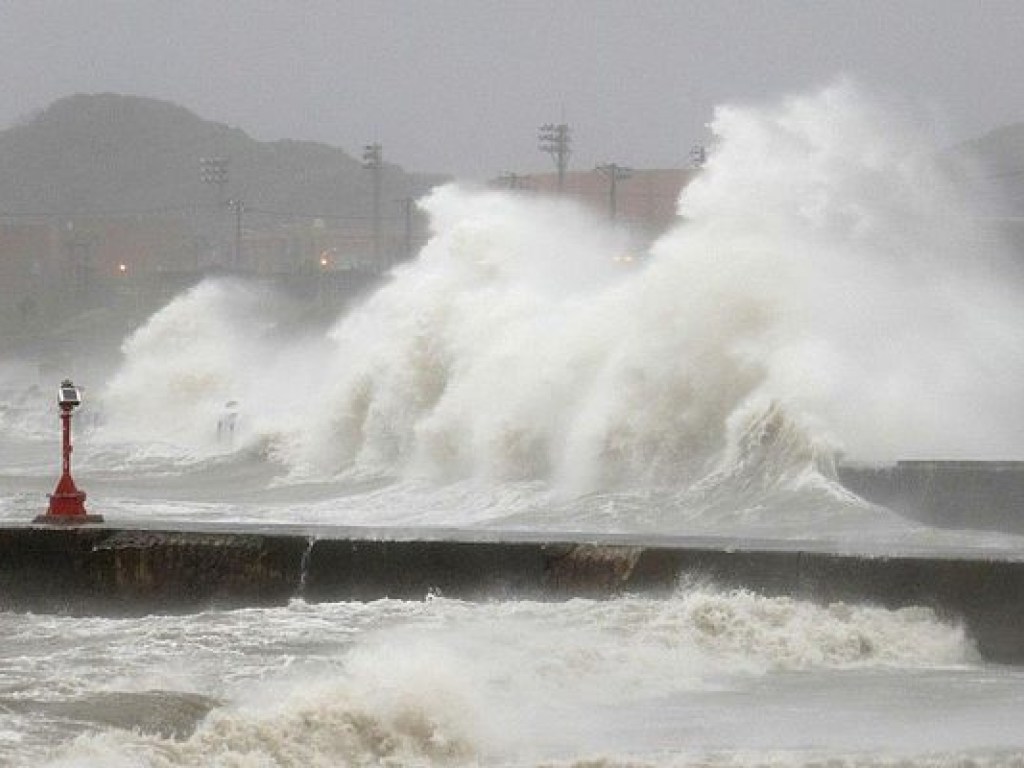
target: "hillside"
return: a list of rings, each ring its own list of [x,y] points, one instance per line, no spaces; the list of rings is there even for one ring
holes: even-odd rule
[[[967,160],[967,169],[965,173],[992,215],[1016,218],[1024,216],[1024,122],[1001,127],[979,137],[963,143],[953,149],[953,154]]]
[[[1017,123],[998,128],[988,133],[959,145],[959,150],[969,153],[985,163],[993,170],[1024,170],[1024,123]]]
[[[320,143],[293,141],[259,142],[238,129],[200,118],[183,107],[159,100],[114,94],[76,95],[57,101],[30,120],[0,132],[0,211],[6,214],[85,213],[183,208],[215,202],[217,192],[199,179],[199,157],[230,158],[229,182],[224,193],[242,198],[248,207],[287,212],[363,215],[369,210],[371,180],[359,161],[339,149]],[[383,172],[384,201],[420,194],[440,180],[437,176],[410,175],[389,164]]]

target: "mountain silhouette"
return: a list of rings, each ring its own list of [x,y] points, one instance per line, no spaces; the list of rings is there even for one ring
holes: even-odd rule
[[[372,174],[345,151],[322,143],[290,140],[259,142],[237,128],[203,119],[183,107],[155,99],[106,93],[74,95],[58,100],[44,110],[0,133],[0,213],[9,215],[135,213],[182,210],[216,204],[218,195],[242,199],[248,208],[303,215],[366,216],[372,208]],[[382,170],[382,206],[407,197],[417,197],[444,178],[439,175],[408,174],[395,165],[385,164]],[[228,180],[221,190],[201,180],[199,160],[207,156],[228,159]],[[398,215],[390,210],[382,212],[388,217]]]

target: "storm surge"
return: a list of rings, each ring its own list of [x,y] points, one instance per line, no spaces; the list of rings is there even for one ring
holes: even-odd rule
[[[836,455],[872,460],[914,457],[1018,458],[1024,423],[1017,384],[1024,379],[1024,308],[1010,262],[936,162],[936,149],[908,122],[873,102],[855,84],[841,84],[765,107],[722,107],[710,126],[716,138],[706,166],[680,196],[678,225],[637,254],[625,232],[566,201],[451,185],[437,189],[420,203],[431,219],[431,238],[415,261],[395,269],[386,285],[319,335],[282,334],[266,291],[238,281],[209,280],[169,303],[124,343],[124,364],[103,390],[104,439],[202,459],[234,452],[259,457],[288,482],[357,480],[436,487],[468,482],[490,490],[526,486],[562,500],[627,492],[673,494],[715,508],[751,506],[766,494],[817,489],[841,496],[830,480]],[[237,402],[231,441],[218,440],[217,425],[228,402]]]
[[[622,598],[612,601],[465,603],[447,599],[308,605],[299,601],[287,607],[205,615],[193,623],[165,617],[152,623],[89,621],[79,631],[79,643],[117,651],[122,663],[115,682],[127,700],[176,701],[184,697],[151,686],[182,683],[172,655],[188,652],[189,685],[201,687],[191,698],[212,707],[181,734],[180,707],[166,712],[170,721],[84,733],[64,748],[53,765],[311,765],[555,765],[588,759],[608,765],[886,765],[875,752],[879,738],[910,756],[903,765],[955,765],[962,740],[937,723],[957,708],[949,696],[934,696],[907,707],[904,687],[940,689],[952,680],[979,685],[978,678],[1005,691],[1015,683],[979,671],[975,651],[959,627],[943,622],[929,609],[888,610],[839,604],[824,607],[801,601],[688,585],[669,599]],[[986,725],[989,735],[1008,719],[990,707],[970,716]],[[1015,765],[986,750],[974,748],[971,755],[982,765]],[[69,698],[76,699],[88,679],[75,678]],[[34,629],[38,619],[28,615],[18,628]],[[153,634],[181,644],[152,643]],[[228,663],[235,676],[215,674]],[[818,696],[829,696],[830,707],[820,707]]]
[[[81,596],[101,583],[83,564],[110,564],[110,589],[153,588],[154,599],[197,590],[215,602],[194,613],[98,616],[28,611],[0,611],[0,643],[14,662],[0,671],[0,763],[57,766],[677,766],[1022,767],[1024,672],[986,660],[986,637],[1010,638],[1018,544],[982,531],[946,531],[910,521],[850,494],[836,480],[838,461],[913,458],[1022,458],[1024,355],[1020,276],[993,233],[941,169],[935,149],[902,113],[843,83],[773,105],[721,107],[715,114],[709,160],[680,196],[676,226],[641,248],[624,222],[616,227],[567,200],[449,184],[423,199],[432,234],[422,251],[334,321],[318,326],[264,284],[239,278],[209,279],[175,298],[125,340],[121,365],[105,383],[85,382],[93,420],[76,417],[76,472],[110,527],[92,539],[43,530],[24,533],[76,541],[67,564]],[[13,401],[0,417],[12,455],[0,477],[0,518],[31,520],[52,474],[53,414]],[[228,609],[222,585],[274,601],[258,584],[265,575],[296,590],[285,605]],[[445,585],[483,577],[491,599],[465,603]],[[519,592],[519,570],[552,587],[550,603]],[[601,584],[602,600],[568,597],[576,585]],[[652,588],[672,578],[669,594],[619,594],[616,588]],[[334,602],[319,582],[367,598]],[[369,599],[389,583],[412,600]],[[37,568],[43,593],[61,582],[57,572]],[[42,547],[18,556],[56,562]]]

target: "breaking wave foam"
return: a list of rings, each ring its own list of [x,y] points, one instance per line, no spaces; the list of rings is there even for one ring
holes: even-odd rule
[[[375,295],[340,319],[327,336],[283,339],[264,295],[237,282],[208,281],[172,302],[125,343],[125,363],[104,392],[110,437],[183,445],[201,455],[246,448],[277,464],[294,479],[332,477],[542,483],[570,496],[626,488],[723,486],[733,491],[827,486],[836,451],[876,460],[917,455],[989,457],[1019,456],[1024,425],[1017,383],[1024,378],[1024,349],[1017,341],[1024,310],[1005,259],[937,168],[932,147],[849,83],[767,108],[725,107],[711,124],[717,138],[710,161],[680,199],[680,224],[653,243],[639,267],[624,270],[614,257],[625,247],[622,234],[567,202],[446,186],[420,203],[431,217],[432,237],[415,262],[399,268]],[[216,425],[227,401],[239,400],[238,430],[229,448],[216,441]]]
[[[478,605],[436,598],[419,603],[380,602],[359,610],[383,620],[339,654],[308,665],[280,665],[217,694],[225,701],[183,738],[117,729],[81,736],[63,748],[51,766],[133,766],[228,765],[263,766],[545,764],[562,754],[579,755],[579,744],[600,743],[601,718],[687,700],[690,696],[732,688],[771,674],[809,671],[934,669],[972,664],[977,656],[961,628],[943,622],[926,609],[887,610],[838,604],[823,607],[803,601],[690,585],[666,601],[632,597],[608,601],[573,600],[566,603],[504,602]],[[285,638],[316,626],[328,635],[350,625],[352,607],[299,605],[273,611]],[[261,611],[239,612],[237,633],[250,634],[246,621],[260,622]],[[643,756],[640,764],[677,764],[678,751],[659,757]]]

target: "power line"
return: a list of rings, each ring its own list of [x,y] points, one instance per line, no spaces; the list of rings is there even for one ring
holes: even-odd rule
[[[323,213],[300,212],[290,211],[278,211],[247,207],[247,213],[280,218],[294,218],[319,219],[337,221],[371,221],[377,218],[372,215],[346,215]],[[401,220],[401,216],[380,216],[381,221],[396,221]]]
[[[0,218],[94,218],[138,216],[153,216],[194,211],[205,206],[185,205],[176,205],[157,208],[141,209],[105,209],[78,211],[0,211]]]
[[[82,211],[56,211],[52,210],[28,211],[0,211],[0,218],[11,219],[33,219],[61,218],[72,219],[129,217],[134,216],[158,216],[176,213],[195,213],[201,211],[219,210],[222,205],[179,205],[156,208],[140,209],[105,209]],[[272,217],[334,220],[339,221],[368,221],[373,219],[373,215],[346,215],[301,211],[285,211],[256,208],[246,205],[244,213]],[[401,216],[381,216],[384,221],[401,221]]]

